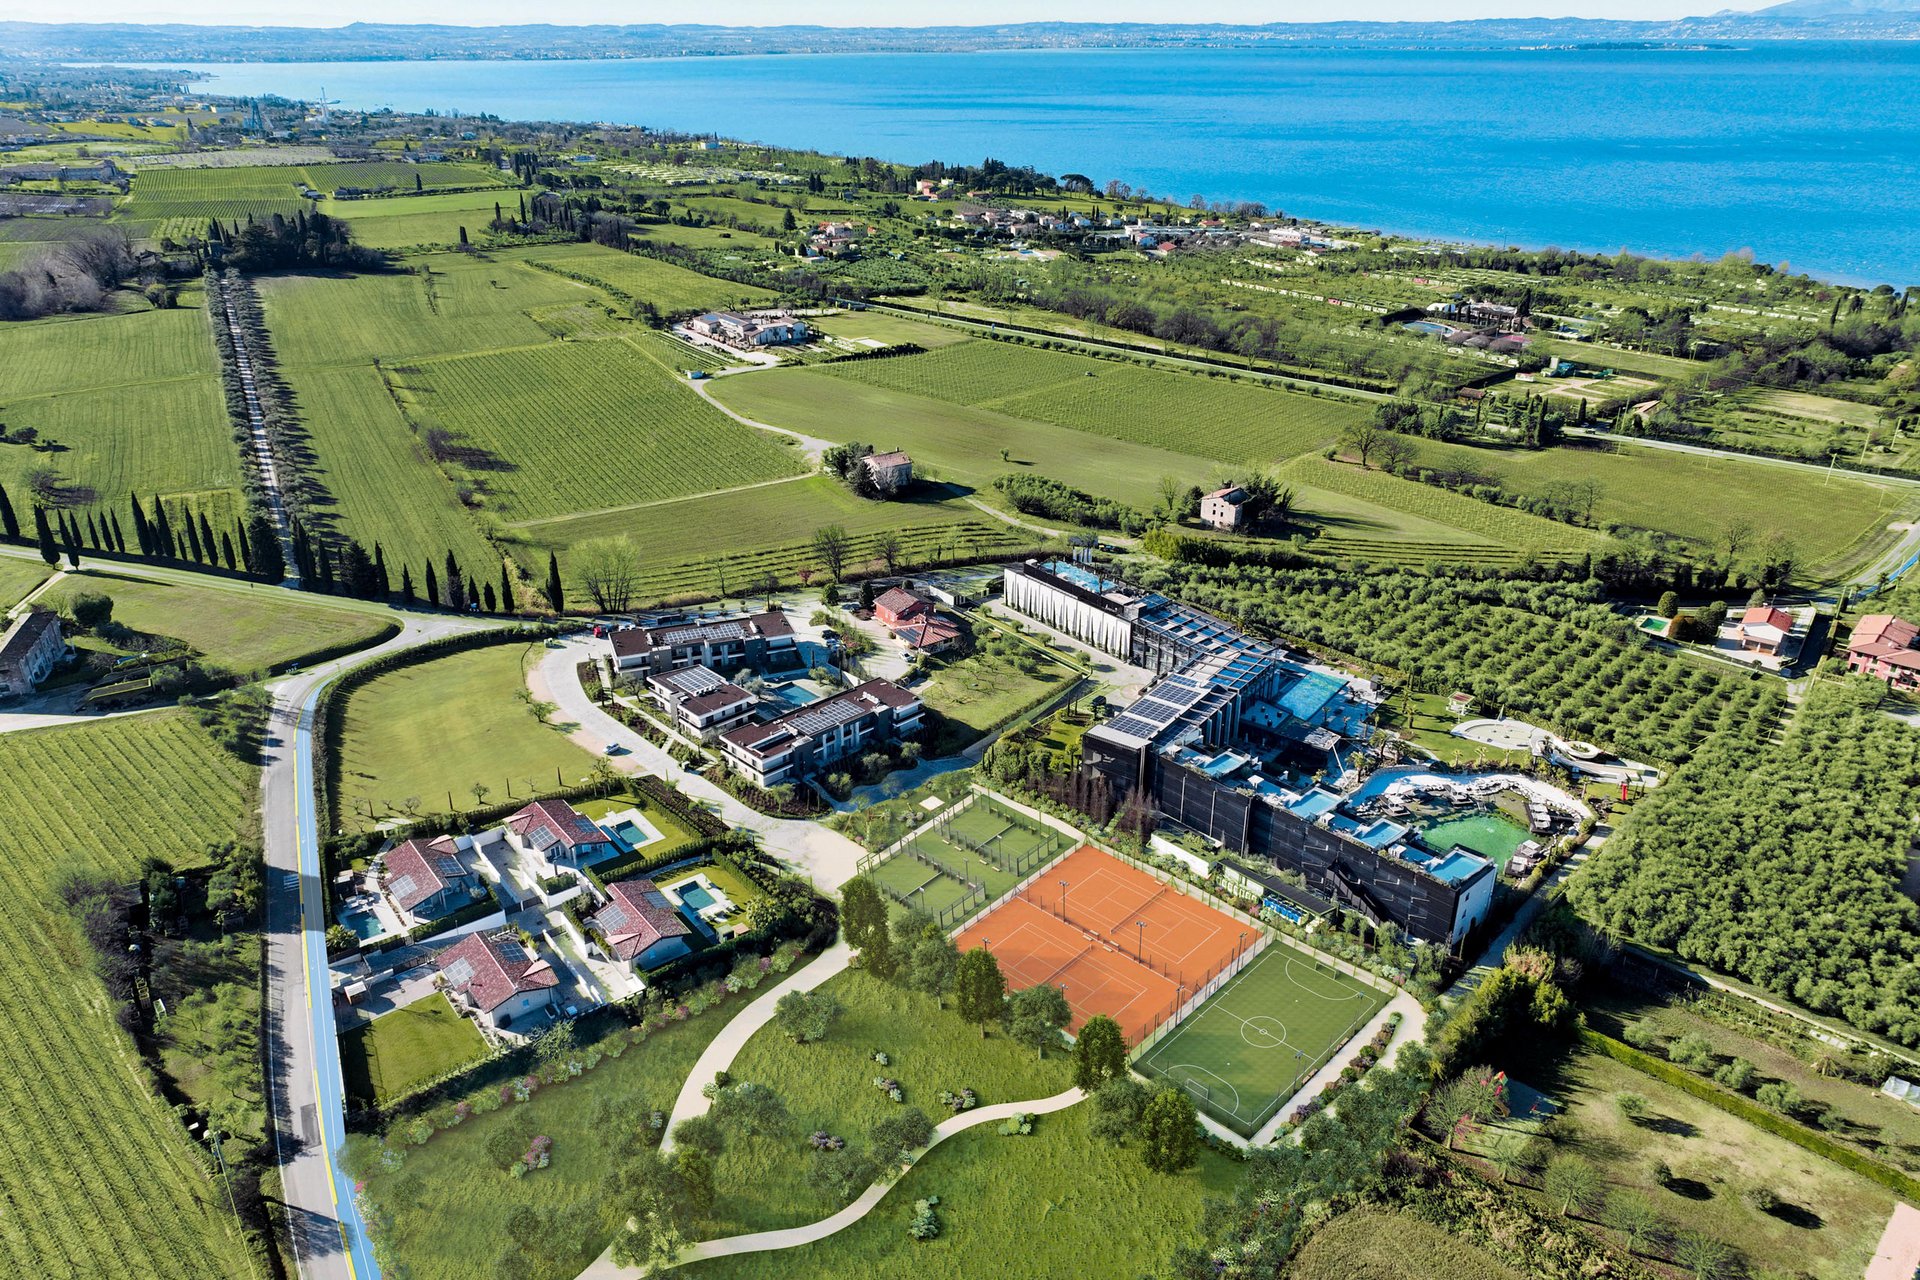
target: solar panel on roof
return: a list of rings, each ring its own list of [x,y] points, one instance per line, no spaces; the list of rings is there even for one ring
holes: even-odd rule
[[[405,900],[413,893],[416,883],[414,877],[409,873],[400,876],[391,881],[388,887],[390,893],[394,896]]]
[[[450,985],[457,987],[470,981],[473,976],[472,964],[466,958],[462,957],[446,967],[443,972]]]

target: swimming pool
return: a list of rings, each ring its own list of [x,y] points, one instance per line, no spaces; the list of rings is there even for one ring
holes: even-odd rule
[[[1424,320],[1403,323],[1402,328],[1442,337],[1458,331],[1451,326]]]
[[[788,683],[775,686],[769,686],[763,692],[767,695],[796,708],[809,705],[818,700],[818,696],[795,683]]]
[[[371,912],[357,909],[347,909],[338,914],[340,923],[351,929],[360,940],[364,942],[382,936],[387,931],[378,916]]]
[[[699,912],[715,904],[715,900],[707,890],[696,883],[689,883],[675,889],[686,908]]]
[[[1422,839],[1432,847],[1444,853],[1456,845],[1462,846],[1490,860],[1498,867],[1504,867],[1519,846],[1529,838],[1529,832],[1516,823],[1491,812],[1447,819],[1421,829]]]

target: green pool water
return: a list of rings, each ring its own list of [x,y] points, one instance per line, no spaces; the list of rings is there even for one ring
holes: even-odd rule
[[[1484,813],[1443,821],[1422,829],[1421,835],[1429,845],[1444,852],[1457,843],[1493,861],[1497,867],[1503,868],[1519,846],[1529,838],[1529,833],[1520,825],[1497,814]]]

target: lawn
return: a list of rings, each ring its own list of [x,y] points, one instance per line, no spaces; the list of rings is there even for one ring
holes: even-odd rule
[[[1288,1265],[1289,1280],[1521,1280],[1518,1273],[1504,1266],[1480,1248],[1410,1214],[1365,1205],[1341,1214],[1317,1229]]]
[[[1865,545],[1915,505],[1910,489],[1842,473],[1834,475],[1756,460],[1705,456],[1626,445],[1613,452],[1571,447],[1536,451],[1498,450],[1420,442],[1419,464],[1463,469],[1491,477],[1510,490],[1538,495],[1554,483],[1595,478],[1603,490],[1594,511],[1597,525],[1621,524],[1669,532],[1711,550],[1728,522],[1745,519],[1756,532],[1755,543],[1776,532],[1792,541],[1805,577],[1856,559]]]
[[[0,558],[0,614],[10,609],[50,575],[52,571],[39,560],[7,558]]]
[[[697,1057],[736,1009],[730,1006],[651,1033],[646,1040],[603,1062],[587,1076],[561,1087],[541,1089],[529,1102],[475,1117],[410,1152],[402,1170],[371,1174],[367,1194],[395,1216],[387,1238],[392,1253],[416,1280],[464,1280],[493,1273],[493,1263],[512,1236],[508,1212],[474,1212],[476,1204],[509,1205],[542,1213],[583,1207],[597,1228],[575,1257],[551,1274],[574,1276],[612,1235],[613,1158],[619,1141],[655,1109],[668,1110]],[[515,1128],[553,1138],[551,1166],[522,1180],[513,1179],[486,1154],[487,1140],[498,1131]]]
[[[936,656],[927,661],[931,679],[917,691],[925,705],[938,716],[925,753],[931,758],[956,753],[1027,709],[1056,694],[1077,677],[1070,668],[1034,653],[1032,670],[1022,669],[1003,652],[978,651],[949,661]],[[1033,652],[1022,646],[1012,653],[1027,654]]]
[[[1030,1280],[1067,1280],[1158,1274],[1176,1242],[1195,1237],[1204,1197],[1229,1195],[1239,1176],[1239,1163],[1207,1151],[1196,1168],[1173,1176],[1147,1172],[1137,1152],[1095,1139],[1088,1133],[1089,1109],[1083,1105],[1038,1118],[1031,1136],[1002,1137],[992,1123],[962,1134],[931,1151],[865,1219],[819,1243],[792,1249],[693,1264],[682,1271],[691,1280],[934,1280],[974,1280],[988,1276],[1017,1275]],[[931,1242],[914,1241],[905,1230],[916,1198],[939,1195],[942,1234]]]
[[[1284,479],[1299,481],[1314,491],[1330,492],[1390,511],[1403,512],[1424,523],[1448,530],[1454,538],[1470,542],[1489,542],[1512,548],[1538,547],[1569,551],[1600,546],[1602,539],[1595,532],[1486,502],[1376,470],[1368,470],[1352,464],[1314,457],[1297,459],[1282,469]],[[1338,533],[1345,526],[1330,521],[1331,528]]]
[[[79,873],[130,879],[141,857],[156,854],[183,868],[205,864],[208,844],[231,838],[248,823],[255,793],[255,770],[221,749],[183,713],[167,711],[117,721],[0,736],[0,829],[7,833],[0,865],[0,947],[32,961],[0,966],[0,1055],[9,1067],[0,1077],[0,1169],[10,1189],[33,1187],[32,1194],[14,1194],[0,1222],[0,1270],[19,1276],[244,1275],[253,1267],[218,1188],[204,1173],[203,1157],[163,1100],[149,1091],[132,1042],[118,1026],[87,949],[58,894],[64,878]]]
[[[404,249],[416,246],[457,244],[461,227],[466,227],[471,241],[482,241],[493,218],[496,202],[509,217],[517,216],[521,196],[530,197],[538,192],[505,189],[351,200],[327,199],[321,203],[321,211],[348,222],[354,242],[378,249]]]
[[[659,362],[621,340],[561,343],[391,368],[389,378],[408,414],[423,432],[435,426],[454,433],[455,468],[507,522],[545,519],[679,497],[797,475],[805,469],[792,449],[723,415]]]
[[[380,1016],[364,1026],[350,1029],[340,1035],[341,1070],[349,1106],[388,1105],[432,1080],[488,1055],[488,1044],[473,1022],[458,1015],[444,994],[438,994]]]
[[[655,307],[663,314],[773,303],[774,295],[763,289],[709,277],[669,263],[592,244],[542,246],[524,251],[526,261],[580,276]]]
[[[1819,1280],[1853,1280],[1864,1272],[1895,1199],[1882,1187],[1646,1075],[1594,1052],[1582,1051],[1570,1061],[1552,1094],[1564,1106],[1573,1135],[1566,1147],[1597,1165],[1608,1191],[1627,1191],[1647,1198],[1672,1230],[1703,1233],[1736,1248],[1752,1265],[1792,1258],[1798,1273]],[[1772,1214],[1751,1207],[1742,1195],[1755,1187],[1769,1188],[1784,1204]],[[1522,1140],[1519,1132],[1496,1125],[1475,1138],[1476,1149]],[[1614,1100],[1623,1093],[1639,1094],[1648,1104],[1640,1117],[1628,1118]],[[1654,1181],[1655,1164],[1666,1164],[1672,1177],[1663,1185]]]
[[[525,700],[524,668],[544,654],[543,646],[507,643],[462,652],[389,671],[354,690],[347,701],[341,764],[340,812],[364,816],[370,803],[377,818],[406,808],[409,799],[427,810],[475,808],[474,784],[487,785],[492,803],[585,778],[593,758],[537,717]]]
[[[339,646],[373,644],[397,629],[382,611],[309,603],[306,597],[271,586],[209,587],[133,579],[105,571],[83,570],[65,578],[42,599],[62,606],[85,590],[105,594],[114,601],[114,621],[139,632],[184,641],[213,662],[238,672],[264,671],[307,658],[309,654]]]
[[[1525,749],[1510,750],[1498,749],[1451,735],[1450,730],[1461,721],[1448,710],[1448,695],[1436,692],[1401,694],[1382,705],[1377,719],[1381,727],[1393,730],[1406,740],[1430,753],[1442,764],[1457,768],[1479,760],[1503,764],[1524,764],[1531,756]]]
[[[918,1106],[937,1122],[947,1117],[937,1100],[939,1090],[975,1089],[983,1105],[1052,1096],[1071,1085],[1067,1053],[1058,1049],[1042,1060],[998,1031],[985,1040],[950,1007],[938,1010],[932,998],[905,990],[852,969],[819,987],[839,1000],[843,1009],[824,1041],[799,1047],[771,1026],[758,1031],[729,1068],[734,1079],[766,1085],[779,1094],[797,1123],[787,1137],[731,1137],[718,1169],[719,1206],[710,1234],[719,1235],[805,1224],[843,1207],[806,1187],[804,1176],[811,1155],[806,1136],[819,1129],[864,1145],[869,1127],[904,1105]],[[872,1083],[877,1075],[899,1081],[905,1104],[895,1104]],[[871,1058],[878,1049],[892,1059],[884,1068]]]

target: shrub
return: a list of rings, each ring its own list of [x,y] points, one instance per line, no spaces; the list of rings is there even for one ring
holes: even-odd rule
[[[1785,1115],[1792,1115],[1801,1108],[1802,1100],[1797,1090],[1792,1084],[1782,1081],[1773,1081],[1759,1087],[1755,1093],[1755,1098],[1761,1105]]]
[[[1671,1061],[1690,1069],[1704,1072],[1715,1062],[1715,1054],[1711,1044],[1705,1037],[1696,1033],[1689,1033],[1673,1041],[1667,1048],[1667,1055]]]
[[[1736,1057],[1715,1071],[1714,1078],[1717,1082],[1731,1089],[1744,1092],[1752,1086],[1756,1073],[1752,1063],[1741,1057]]]
[[[1647,1112],[1649,1105],[1646,1097],[1634,1092],[1622,1092],[1615,1095],[1614,1101],[1620,1112],[1629,1119],[1637,1119]]]
[[[928,1240],[938,1237],[940,1230],[940,1222],[934,1207],[938,1205],[938,1196],[916,1201],[912,1218],[908,1227],[909,1234],[916,1240]]]
[[[1004,1120],[997,1130],[1003,1136],[1023,1136],[1032,1134],[1034,1116],[1030,1113],[1019,1113]]]

